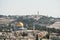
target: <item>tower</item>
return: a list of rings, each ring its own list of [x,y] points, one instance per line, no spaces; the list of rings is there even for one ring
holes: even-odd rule
[[[39,11],[37,11],[37,15],[39,16]]]

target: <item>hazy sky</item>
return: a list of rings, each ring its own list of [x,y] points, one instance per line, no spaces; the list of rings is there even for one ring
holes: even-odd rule
[[[39,11],[39,14],[42,15],[46,15],[56,17],[60,17],[60,0],[0,0],[0,14],[7,15],[26,15],[30,14],[28,15],[37,14],[37,11]]]

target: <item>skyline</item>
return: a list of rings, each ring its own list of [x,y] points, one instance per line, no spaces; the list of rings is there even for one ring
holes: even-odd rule
[[[45,16],[49,15],[48,16],[56,17],[60,17],[60,0],[0,0],[0,14],[3,15],[32,15],[37,14],[37,11],[39,11],[39,14],[42,15],[47,15]]]

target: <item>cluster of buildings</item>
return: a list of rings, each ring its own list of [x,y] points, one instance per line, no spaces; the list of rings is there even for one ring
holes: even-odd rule
[[[49,33],[46,31],[35,30],[35,27],[34,26],[32,30],[27,30],[27,28],[24,28],[24,24],[22,22],[16,22],[15,20],[16,20],[15,18],[12,17],[10,18],[10,17],[7,17],[7,18],[6,17],[4,18],[2,17],[0,18],[0,38],[1,40],[36,40],[37,39],[37,36],[39,34],[39,36],[38,39],[40,39],[40,37],[45,37]],[[60,29],[60,21],[56,22],[53,24],[52,25],[46,26],[46,25],[43,25],[43,26],[46,26],[48,28]],[[60,38],[60,36],[57,36],[57,33],[51,33],[49,37],[51,40],[52,38]],[[37,19],[39,19],[40,17],[43,17],[38,15],[36,16],[31,15],[31,16],[26,16],[27,18],[33,18],[38,21]],[[24,17],[22,15],[23,19],[25,19],[25,17]],[[19,16],[16,17],[19,18]],[[42,24],[39,24],[39,25],[42,25]],[[36,23],[33,23],[36,24]],[[1,30],[3,30],[1,31]],[[5,30],[7,30],[5,31]],[[41,35],[43,35],[41,36]],[[38,23],[37,23],[38,24]],[[10,28],[10,29],[9,28]],[[47,40],[47,39],[46,40]],[[58,40],[59,40],[59,39]]]

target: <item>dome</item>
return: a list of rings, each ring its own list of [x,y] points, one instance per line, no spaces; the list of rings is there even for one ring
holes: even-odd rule
[[[23,23],[22,22],[18,22],[17,26],[19,27],[23,27]]]

